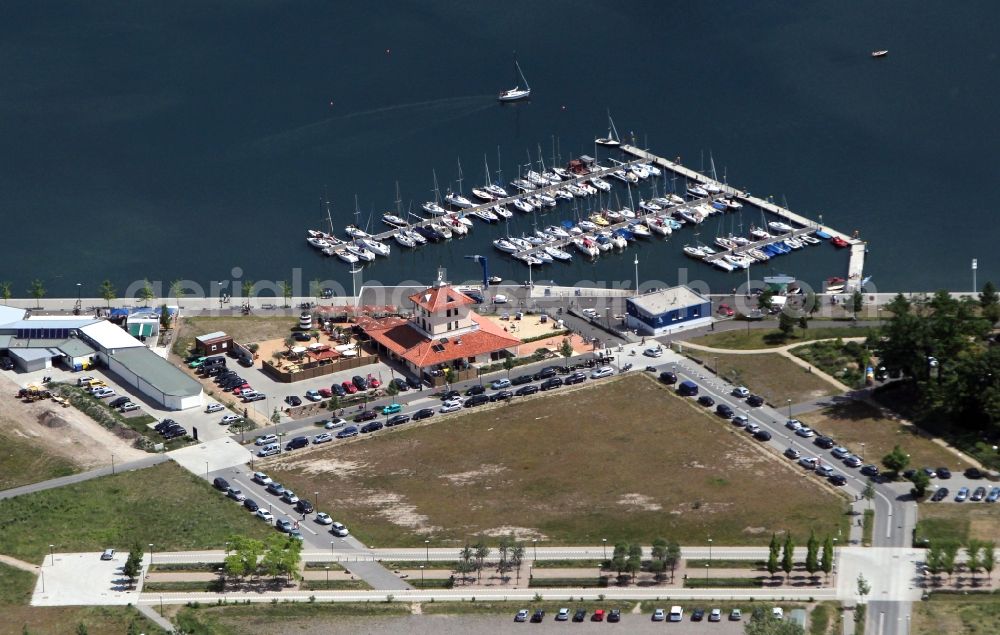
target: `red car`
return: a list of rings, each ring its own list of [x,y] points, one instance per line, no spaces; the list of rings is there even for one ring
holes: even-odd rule
[[[348,381],[344,381],[341,386],[346,390],[348,394],[354,394],[359,390],[352,382]]]
[[[332,392],[330,389],[326,388],[322,388],[318,390],[319,395],[324,398],[328,398],[332,397]]]
[[[594,611],[592,617],[592,621],[603,622],[605,613],[603,609],[598,609]]]
[[[370,374],[368,378],[369,387],[373,389],[378,388],[380,387],[381,383],[378,379],[373,377]]]
[[[734,316],[735,312],[728,304],[720,304],[717,311],[719,315],[730,317]]]
[[[252,391],[251,385],[247,384],[237,387],[232,390],[232,394],[237,396],[241,395],[245,391]]]

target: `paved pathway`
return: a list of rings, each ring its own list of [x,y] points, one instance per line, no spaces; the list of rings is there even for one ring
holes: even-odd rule
[[[137,610],[160,627],[167,633],[175,633],[174,625],[148,604],[137,604],[136,606]]]
[[[39,570],[39,565],[32,564],[12,557],[0,554],[0,563],[25,571],[37,574]]]
[[[6,490],[0,491],[0,499],[5,499],[85,481],[104,476],[130,471],[139,470],[154,466],[169,460],[168,456],[161,454],[153,454],[148,457],[135,461],[116,465],[114,468],[107,466],[76,474],[44,481]]]

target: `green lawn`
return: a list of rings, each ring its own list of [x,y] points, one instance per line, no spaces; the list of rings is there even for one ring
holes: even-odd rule
[[[690,354],[702,361],[705,367],[715,371],[718,363],[718,371],[724,379],[736,385],[746,386],[752,392],[761,396],[769,403],[780,408],[791,398],[793,404],[840,393],[834,385],[801,367],[783,356],[773,353],[767,353],[746,355],[728,354],[706,354],[700,351],[688,350]]]
[[[949,635],[983,635],[997,633],[1000,623],[1000,597],[997,593],[987,594],[954,594],[932,593],[928,602],[913,603],[913,616],[911,624],[911,635],[937,635],[945,633]]]
[[[1000,542],[1000,507],[994,504],[970,503],[922,503],[919,508],[919,519],[916,528],[914,542],[919,545],[925,540],[934,541],[955,542],[965,544],[970,538],[989,541]]]
[[[48,452],[41,445],[10,432],[13,424],[0,417],[0,491],[80,472],[80,468],[71,461],[55,454]]]
[[[177,612],[175,622],[183,632],[201,635],[258,635],[263,632],[304,632],[325,633],[341,626],[343,617],[356,616],[368,618],[402,616],[410,614],[409,605],[397,602],[347,603],[303,603],[291,603],[209,606],[198,608],[184,607]]]
[[[259,522],[241,506],[225,498],[206,483],[170,461],[148,469],[99,478],[76,484],[0,501],[0,552],[31,562],[39,562],[52,543],[58,551],[99,551],[109,546],[125,551],[136,541],[143,545],[154,543],[156,550],[218,548],[235,532],[261,538],[271,533],[266,525]]]
[[[581,389],[569,390],[449,417],[436,416],[425,425],[390,430],[298,457],[281,457],[265,468],[273,478],[298,491],[315,491],[364,544],[380,546],[423,546],[426,538],[436,547],[459,546],[484,534],[495,550],[498,536],[513,533],[530,546],[533,537],[550,544],[601,544],[601,539],[638,541],[648,546],[657,537],[673,538],[683,545],[703,544],[709,533],[718,544],[767,544],[773,531],[805,536],[814,529],[821,535],[846,527],[844,498],[803,478],[783,460],[708,411],[684,399],[649,377],[635,375]]]
[[[863,343],[834,340],[815,343],[793,349],[793,354],[850,387],[861,387],[865,379],[865,370],[871,362],[871,353],[865,349]]]
[[[820,339],[858,337],[867,337],[870,331],[868,327],[852,327],[848,326],[834,327],[814,326],[818,323],[812,321],[811,328],[804,330],[796,328],[792,337],[785,339],[777,328],[771,329],[750,329],[749,333],[744,329],[739,329],[710,334],[689,340],[693,343],[720,349],[732,349],[745,350],[771,348],[802,342]]]

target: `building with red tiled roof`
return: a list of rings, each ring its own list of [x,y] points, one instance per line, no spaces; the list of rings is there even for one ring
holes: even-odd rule
[[[475,364],[485,364],[515,353],[520,341],[470,309],[476,302],[439,279],[433,286],[408,298],[414,303],[414,316],[408,320],[394,317],[381,319],[369,318],[359,321],[358,325],[378,347],[380,352],[403,362],[414,372],[421,376],[448,367],[463,369]]]

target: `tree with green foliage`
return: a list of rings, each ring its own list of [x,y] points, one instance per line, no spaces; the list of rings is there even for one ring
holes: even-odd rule
[[[822,557],[820,563],[820,568],[823,572],[827,580],[833,568],[834,549],[832,540],[830,536],[827,536],[824,541],[822,549]]]
[[[255,282],[252,280],[244,280],[241,285],[242,298],[245,300],[251,299],[255,286]]]
[[[871,478],[868,478],[865,487],[862,492],[862,497],[869,502],[869,509],[873,508],[872,507],[872,501],[874,498],[876,492],[874,487],[874,483]]]
[[[783,309],[779,314],[779,322],[778,327],[783,339],[786,339],[793,335],[797,322],[795,318],[790,315]]]
[[[239,535],[233,535],[228,540],[229,549],[224,561],[224,569],[229,576],[240,578],[256,575],[258,569],[258,561],[265,551],[265,545],[263,541]]]
[[[329,400],[327,408],[331,411],[335,411],[339,409],[341,405],[340,398],[337,394],[333,394]]]
[[[392,381],[390,381],[385,388],[387,395],[392,398],[393,403],[395,403],[395,398],[399,393],[399,389],[397,385]]]
[[[284,307],[287,308],[290,306],[290,301],[293,294],[293,289],[291,284],[283,280],[279,281],[278,285],[281,291],[284,302]]]
[[[513,548],[513,536],[506,536],[501,538],[498,547],[498,554],[497,571],[502,581],[504,580],[507,572],[511,570],[510,556]]]
[[[287,581],[294,578],[301,562],[302,541],[285,534],[271,535],[265,543],[265,551],[260,565],[270,577],[284,577]]]
[[[490,552],[489,548],[481,538],[474,546],[474,554],[476,561],[476,568],[479,582],[481,579],[482,570],[485,564],[485,560],[489,557]]]
[[[281,417],[279,409],[275,406],[271,415],[270,419],[271,423],[277,425],[280,421],[280,417]]]
[[[772,537],[769,544],[769,551],[776,559],[780,557],[781,544],[775,533],[772,533]]]
[[[559,352],[562,357],[566,360],[566,364],[567,368],[569,359],[573,356],[574,352],[570,338],[563,338],[563,339],[560,345]]]
[[[160,308],[160,314],[159,321],[161,329],[165,330],[171,328],[172,318],[170,312],[166,304],[162,304]]]
[[[946,542],[942,545],[941,566],[943,571],[947,573],[950,579],[955,572],[959,548],[959,544],[955,542]]]
[[[761,311],[766,313],[770,311],[773,305],[774,291],[767,286],[757,297],[757,306]]]
[[[805,563],[805,567],[810,576],[814,576],[820,569],[818,557],[820,544],[813,530],[807,542],[807,554]]]
[[[651,551],[651,556],[653,560],[665,561],[668,543],[664,538],[657,538],[652,542]]]
[[[615,545],[611,561],[611,567],[616,571],[619,578],[621,578],[623,572],[626,568],[628,557],[628,553],[629,547],[628,543],[620,542]]]
[[[758,606],[753,609],[750,619],[744,626],[744,635],[804,635],[805,632],[802,626],[789,620],[778,620],[767,608]]]
[[[980,561],[982,567],[986,574],[988,583],[990,583],[992,579],[992,575],[995,565],[995,551],[996,547],[994,542],[990,541],[986,541],[981,544],[982,548],[982,555]]]
[[[116,294],[117,292],[115,287],[109,279],[105,279],[101,284],[99,291],[101,296],[107,303],[108,308],[110,309],[112,300],[116,299],[117,295]]]
[[[0,281],[0,297],[5,303],[11,299],[12,295],[12,284],[8,281]]]
[[[871,590],[871,584],[867,581],[863,575],[859,573],[857,580],[857,590],[858,594],[861,599],[861,603],[863,604],[866,596],[870,594]]]
[[[459,573],[462,574],[464,580],[466,575],[476,569],[473,560],[475,556],[475,553],[470,545],[466,543],[459,553],[459,564],[460,566]]]
[[[505,355],[502,361],[502,368],[506,371],[508,380],[510,377],[510,371],[515,367],[513,357],[509,355]]]
[[[849,307],[855,319],[857,318],[857,314],[860,313],[864,305],[864,296],[860,290],[855,290],[853,293],[849,302]]]
[[[785,582],[787,583],[789,577],[794,568],[794,544],[790,535],[787,534],[783,545],[783,551],[782,555],[781,568],[785,575]]]
[[[76,635],[88,635],[89,632],[87,627],[84,622],[79,622],[77,626],[75,631]]]
[[[913,485],[911,489],[911,495],[915,498],[922,498],[926,495],[927,489],[930,484],[930,477],[922,470],[918,470],[909,478]]]
[[[778,554],[774,551],[770,551],[767,559],[766,567],[772,579],[781,568],[779,562]]]
[[[965,548],[966,554],[966,567],[972,575],[974,584],[976,581],[976,575],[982,568],[982,545],[981,541],[974,539],[969,539]]]
[[[171,282],[168,292],[168,297],[174,297],[179,307],[180,301],[186,294],[186,290],[184,284],[181,280],[177,279]]]
[[[910,461],[910,456],[897,444],[891,451],[882,458],[883,465],[892,473],[894,477],[904,470],[905,470]]]
[[[929,544],[925,554],[925,569],[934,578],[942,572],[943,568],[942,560],[943,556],[943,551],[940,544],[935,541]]]
[[[134,586],[136,581],[141,574],[142,570],[143,550],[140,544],[137,541],[133,546],[128,555],[122,570],[124,575],[128,579],[130,588]]]
[[[681,559],[681,547],[678,542],[671,540],[668,542],[665,559],[665,566],[670,568],[671,574],[671,582],[673,582],[676,568]]]
[[[525,551],[525,545],[519,541],[514,543],[511,552],[510,560],[512,568],[516,571],[516,583],[519,584],[519,580],[524,557]]]
[[[155,298],[155,295],[153,287],[147,277],[143,282],[143,284],[137,292],[137,298],[144,303],[144,306],[148,306],[149,302]]]
[[[29,295],[36,300],[36,308],[40,309],[40,299],[45,296],[46,290],[43,281],[37,278],[32,280],[29,286],[28,291]]]
[[[633,581],[641,569],[642,563],[642,546],[637,544],[632,544],[629,548],[628,557],[626,563],[626,570],[630,576],[630,580]]]
[[[993,325],[1000,320],[1000,296],[995,285],[991,281],[987,281],[983,286],[979,298],[979,303],[981,311],[981,315]]]

